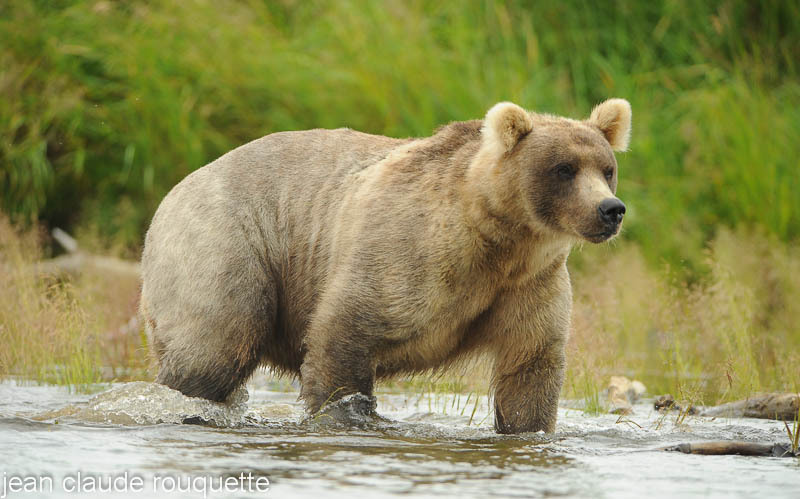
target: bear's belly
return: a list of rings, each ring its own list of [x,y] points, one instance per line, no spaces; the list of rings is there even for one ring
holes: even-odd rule
[[[444,366],[456,356],[465,353],[479,342],[474,325],[479,317],[488,310],[494,298],[494,293],[481,296],[453,296],[436,307],[428,309],[426,314],[418,316],[412,321],[385,331],[386,346],[377,357],[377,371],[379,377],[406,372],[419,372]]]

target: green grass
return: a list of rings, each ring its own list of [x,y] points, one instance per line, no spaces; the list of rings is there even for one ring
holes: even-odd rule
[[[784,421],[785,426],[790,442],[790,446],[791,450],[794,455],[798,455],[798,451],[800,450],[800,406],[798,409],[798,413],[791,427],[789,426],[788,422]]]
[[[650,264],[666,261],[694,276],[708,272],[700,255],[719,227],[758,227],[786,242],[800,235],[800,184],[795,171],[800,153],[800,88],[795,50],[800,36],[800,6],[792,1],[656,2],[622,1],[607,9],[582,0],[553,3],[499,2],[283,2],[239,1],[223,7],[208,0],[137,2],[11,0],[0,8],[0,204],[15,219],[39,218],[50,224],[98,231],[106,245],[136,256],[149,218],[165,193],[189,172],[245,141],[279,130],[345,126],[394,136],[426,135],[443,122],[481,117],[493,103],[507,98],[532,109],[585,118],[593,105],[610,96],[628,97],[634,108],[632,152],[621,156],[620,194],[630,207],[624,239],[636,241]]]

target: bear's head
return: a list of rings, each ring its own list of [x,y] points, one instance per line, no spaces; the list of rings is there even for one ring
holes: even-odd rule
[[[588,119],[582,121],[529,112],[514,104],[506,102],[497,104],[488,111],[481,130],[481,145],[476,161],[485,175],[483,181],[492,186],[493,204],[510,208],[530,225],[539,230],[554,232],[571,238],[599,243],[615,236],[619,231],[626,206],[615,195],[617,184],[617,163],[613,151],[625,151],[628,147],[631,124],[631,106],[625,99],[610,99],[597,106]]]

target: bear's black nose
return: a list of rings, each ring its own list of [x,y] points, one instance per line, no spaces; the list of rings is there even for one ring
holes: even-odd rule
[[[626,211],[626,206],[622,201],[616,198],[608,198],[599,203],[598,210],[602,220],[606,223],[612,225],[616,225],[620,223]]]

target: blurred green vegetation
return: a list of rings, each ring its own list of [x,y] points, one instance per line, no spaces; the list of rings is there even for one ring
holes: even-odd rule
[[[722,226],[755,228],[784,241],[797,240],[800,230],[800,176],[798,172],[800,116],[800,3],[781,1],[621,1],[601,7],[586,0],[551,2],[454,2],[254,1],[116,1],[10,0],[0,4],[0,209],[16,218],[98,233],[106,243],[136,256],[149,220],[163,195],[186,174],[236,146],[273,131],[342,126],[393,136],[428,135],[443,122],[481,117],[494,102],[509,99],[534,110],[583,118],[595,104],[612,95],[630,99],[635,113],[631,152],[620,155],[620,195],[630,207],[624,238],[635,241],[650,264],[668,263],[694,270],[705,268],[702,250]]]

